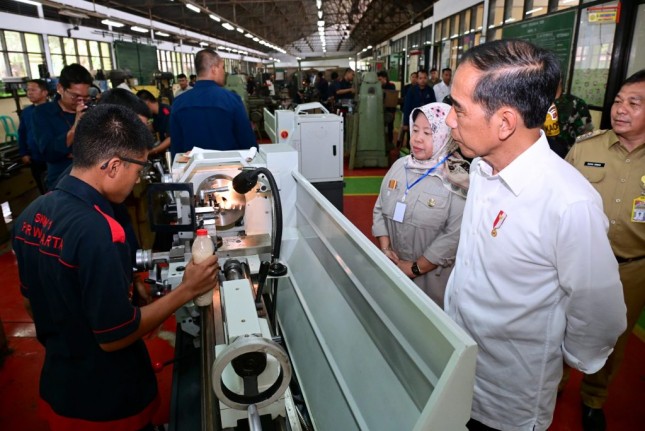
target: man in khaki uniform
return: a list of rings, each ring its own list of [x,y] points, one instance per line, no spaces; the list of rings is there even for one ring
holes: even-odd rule
[[[583,405],[583,427],[585,431],[605,430],[605,420],[602,407],[607,397],[609,383],[618,370],[624,356],[624,351],[629,337],[645,305],[645,71],[641,70],[626,80],[614,100],[611,110],[612,129],[581,136],[565,158],[582,173],[602,196],[604,211],[610,222],[608,234],[612,248],[617,260],[627,308],[627,330],[617,341],[614,351],[600,371],[591,375],[585,375],[582,383],[581,394]]]

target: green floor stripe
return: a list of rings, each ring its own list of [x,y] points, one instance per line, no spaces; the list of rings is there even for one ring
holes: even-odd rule
[[[345,180],[344,196],[360,195],[378,195],[383,177],[363,176],[365,177],[345,177],[344,182]]]

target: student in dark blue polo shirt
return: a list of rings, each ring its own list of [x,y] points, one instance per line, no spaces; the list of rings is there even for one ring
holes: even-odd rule
[[[93,431],[102,430],[136,431],[147,427],[158,404],[157,386],[147,350],[141,338],[159,325],[173,312],[192,298],[216,285],[217,259],[214,255],[199,265],[188,264],[181,284],[164,297],[139,309],[129,302],[128,293],[132,275],[130,253],[123,228],[116,220],[111,203],[122,203],[138,180],[147,158],[147,147],[153,139],[146,127],[130,109],[105,103],[89,110],[77,126],[74,141],[74,159],[72,172],[62,179],[55,190],[37,199],[17,218],[13,231],[13,246],[17,259],[22,293],[35,322],[38,340],[45,346],[45,360],[40,378],[40,412],[47,420],[53,431]]]
[[[171,112],[170,106],[159,102],[155,96],[149,90],[141,90],[136,93],[136,96],[146,104],[152,115],[152,124],[154,133],[158,136],[158,144],[150,151],[149,156],[154,156],[162,154],[170,147],[171,140],[170,135],[169,124]]]
[[[70,64],[62,69],[57,86],[57,94],[54,100],[36,107],[32,117],[33,129],[35,133],[35,139],[39,150],[47,164],[47,188],[51,189],[53,184],[61,174],[72,162],[72,145],[75,129],[86,108],[86,103],[89,99],[89,89],[93,82],[91,74],[82,66],[78,64]]]
[[[257,145],[254,133],[244,105],[239,96],[223,87],[225,80],[224,61],[213,49],[205,49],[198,52],[195,57],[195,68],[197,72],[197,80],[192,90],[183,94],[174,101],[170,118],[171,150],[173,156],[178,153],[189,151],[194,147],[215,150],[233,150],[248,149]]]
[[[409,128],[410,115],[414,109],[431,103],[436,102],[435,94],[432,87],[428,85],[428,76],[427,71],[422,69],[417,72],[417,85],[410,87],[405,96],[404,108],[402,118],[402,132],[408,132]],[[400,139],[402,138],[403,134],[399,134]],[[399,142],[399,147],[401,146],[401,142]]]
[[[30,167],[32,175],[41,194],[46,192],[44,181],[44,177],[47,170],[47,166],[36,144],[35,137],[35,132],[33,128],[32,118],[35,107],[47,102],[48,93],[46,81],[39,79],[32,79],[27,82],[27,96],[32,104],[21,111],[18,132],[19,154],[21,156],[22,162]]]

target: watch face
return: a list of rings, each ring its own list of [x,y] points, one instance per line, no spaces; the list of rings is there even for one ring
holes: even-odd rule
[[[412,265],[411,270],[413,274],[418,276],[421,275],[419,268],[416,262],[415,261]]]

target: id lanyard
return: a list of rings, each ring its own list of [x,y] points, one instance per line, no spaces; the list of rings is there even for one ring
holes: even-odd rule
[[[450,153],[443,158],[436,164],[430,168],[420,177],[411,184],[409,184],[408,180],[407,169],[405,169],[406,185],[406,189],[402,198],[401,202],[405,202],[409,190],[434,171],[446,161],[450,155]]]
[[[405,201],[409,190],[434,171],[446,161],[450,154],[448,154],[443,158],[435,165],[427,170],[423,175],[411,184],[408,183],[407,169],[405,169],[406,183],[406,189],[404,193],[403,197],[401,201],[396,203],[394,212],[393,216],[393,220],[397,222],[402,223],[404,219],[406,208]]]

